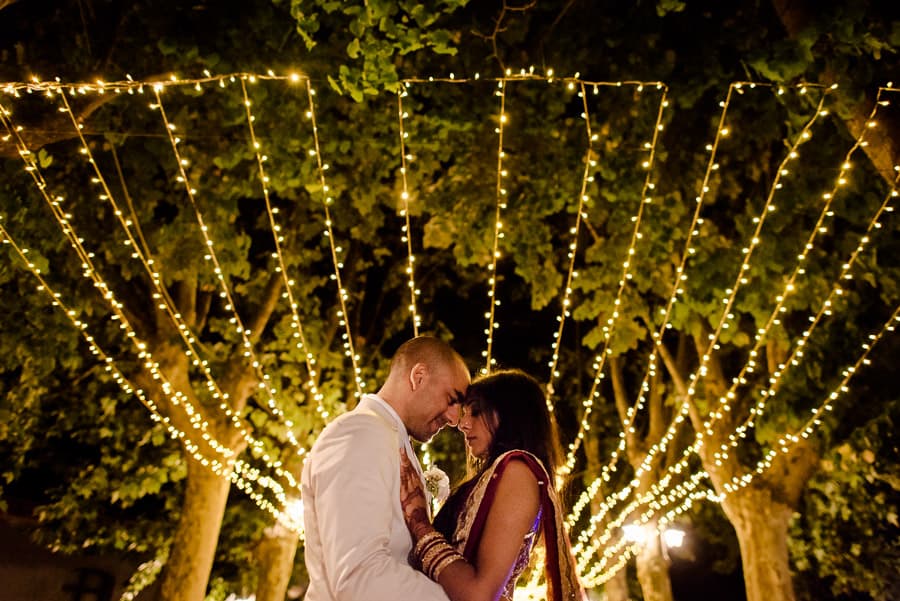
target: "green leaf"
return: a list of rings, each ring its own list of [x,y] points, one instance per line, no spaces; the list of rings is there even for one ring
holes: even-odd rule
[[[360,48],[359,38],[354,38],[347,46],[346,51],[349,57],[353,59],[357,58],[359,56]]]

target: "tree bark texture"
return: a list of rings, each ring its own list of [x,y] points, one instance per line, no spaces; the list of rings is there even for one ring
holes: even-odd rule
[[[662,542],[657,534],[642,543],[636,557],[637,573],[643,595],[644,601],[673,601],[673,595],[668,570],[668,563],[663,554]],[[647,525],[648,529],[652,528],[655,533],[655,521]]]
[[[787,530],[793,511],[790,506],[776,500],[768,489],[749,487],[729,495],[722,503],[723,509],[735,529],[739,542],[747,597],[747,601],[794,601],[795,597],[789,565],[787,541]]]
[[[214,473],[210,467],[203,465],[185,449],[184,455],[187,466],[186,486],[180,519],[173,536],[169,558],[162,571],[160,588],[162,601],[204,601],[231,482],[227,476]],[[172,388],[185,394],[195,408],[202,411],[200,400],[194,395],[189,378],[188,359],[178,346],[167,343],[158,343],[152,347],[161,369]],[[252,377],[238,365],[231,365],[220,380],[223,392],[229,394],[233,408],[242,408],[252,390]],[[221,416],[207,421],[208,432],[220,443],[239,455],[247,445],[235,428],[231,427]],[[182,431],[192,434],[184,408],[169,406],[166,413]],[[208,458],[216,457],[215,451],[203,445],[199,450]],[[144,373],[141,379],[147,381],[145,388],[159,386]]]
[[[277,525],[267,530],[256,551],[258,581],[255,597],[256,601],[284,601],[291,577],[299,539],[296,533]]]
[[[173,537],[169,558],[163,570],[161,581],[161,600],[166,601],[200,601],[204,599],[230,487],[230,480],[217,475],[191,457],[187,455],[188,470],[184,500],[180,520]]]
[[[627,570],[624,566],[604,584],[605,597],[606,601],[629,601],[629,590],[627,578]]]

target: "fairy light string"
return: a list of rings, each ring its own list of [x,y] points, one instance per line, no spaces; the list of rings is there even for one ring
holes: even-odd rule
[[[100,186],[102,191],[98,198],[109,203],[116,218],[126,235],[126,240],[122,243],[132,251],[132,258],[139,259],[148,275],[154,289],[153,298],[158,309],[165,311],[176,328],[186,347],[185,353],[195,367],[199,368],[206,379],[207,387],[213,398],[220,403],[220,408],[226,411],[226,415],[244,439],[251,443],[249,431],[235,414],[231,412],[226,401],[227,395],[220,390],[208,367],[208,363],[195,348],[196,338],[182,317],[162,283],[162,276],[155,268],[156,263],[149,250],[135,238],[132,232],[133,221],[126,217],[116,200],[83,134],[81,124],[77,122],[67,98],[64,90],[59,90],[61,105],[60,110],[69,115],[81,145],[81,151],[94,172],[93,183]]]
[[[152,87],[155,102],[150,108],[158,111],[176,161],[178,173],[176,181],[183,184],[206,248],[205,260],[213,265],[213,270],[220,287],[219,297],[225,302],[225,310],[231,313],[229,321],[240,340],[241,354],[255,371],[258,382],[257,388],[266,394],[266,407],[276,415],[283,418],[275,399],[276,393],[271,386],[271,378],[264,370],[261,362],[253,350],[253,344],[248,335],[249,331],[244,325],[237,310],[237,306],[226,279],[215,249],[215,245],[196,199],[197,190],[191,185],[187,171],[188,162],[178,148],[182,140],[175,134],[177,126],[169,120],[161,96],[163,86],[155,85]],[[264,462],[271,465],[283,474],[290,474],[282,469],[280,461],[270,456],[264,447],[262,441],[254,440],[251,446]],[[289,426],[285,431],[289,442],[293,445],[299,455],[306,452],[294,436]],[[285,475],[296,489],[299,485],[294,477]],[[225,412],[232,412],[230,406],[220,406]]]
[[[784,377],[792,366],[797,366],[804,355],[804,350],[808,345],[811,336],[816,327],[828,316],[832,315],[837,298],[843,295],[842,281],[852,279],[850,272],[856,261],[871,240],[873,230],[882,228],[880,220],[884,214],[893,212],[893,207],[889,205],[899,196],[896,187],[899,180],[895,180],[894,186],[888,194],[851,255],[842,265],[837,280],[815,316],[809,316],[810,323],[794,346],[791,354],[769,378],[767,388],[760,391],[760,398],[744,420],[721,446],[714,456],[718,464],[729,458],[731,450],[737,447],[740,439],[745,438],[748,432],[763,413],[768,402],[775,396]]]
[[[753,372],[759,348],[772,325],[780,323],[778,316],[784,312],[784,301],[794,290],[797,276],[806,272],[804,266],[807,255],[813,248],[817,236],[828,231],[823,225],[826,218],[832,216],[831,204],[839,189],[846,184],[847,171],[851,168],[850,158],[857,149],[866,145],[864,131],[857,139],[846,155],[832,189],[822,195],[826,202],[805,244],[791,275],[786,282],[784,289],[776,298],[776,304],[765,327],[757,331],[756,344],[749,354],[749,358],[733,381],[730,390],[719,399],[720,410],[711,412],[711,417],[697,433],[694,442],[684,450],[681,460],[669,469],[679,471],[685,467],[690,456],[698,452],[704,443],[705,436],[712,436],[712,426],[730,409],[726,402],[734,399],[737,386],[746,382],[745,375]],[[847,274],[868,240],[868,232],[881,227],[879,221],[884,213],[892,211],[891,200],[897,193],[892,189],[870,222],[867,231],[858,248],[844,264],[837,282],[816,317],[810,317],[812,324],[804,333],[786,364],[797,365],[797,352],[802,357],[802,350],[824,311],[828,311],[834,296],[841,294],[840,280],[848,278]],[[783,364],[770,380],[770,391],[762,391],[761,400],[750,412],[746,422],[728,436],[729,440],[714,456],[715,463],[720,466],[727,457],[727,448],[737,446],[738,439],[743,438],[755,419],[762,413],[767,399],[771,397],[785,370]],[[868,122],[874,123],[873,119],[878,108],[885,105],[878,99]],[[821,109],[819,114],[824,116],[827,112]],[[792,151],[792,158],[796,158],[796,151]],[[660,484],[666,480],[665,475]]]
[[[769,389],[761,392],[762,400],[750,413],[745,423],[730,436],[730,445],[723,445],[721,451],[727,451],[728,446],[735,448],[739,438],[744,438],[747,427],[752,426],[753,420],[760,415],[766,399],[771,399],[777,391],[777,386],[789,365],[799,365],[799,360],[803,355],[802,351],[814,328],[823,315],[831,315],[834,297],[842,295],[841,280],[852,279],[849,272],[856,259],[870,240],[870,234],[873,230],[882,228],[880,220],[883,215],[893,211],[890,202],[899,195],[896,190],[897,180],[871,221],[857,248],[844,263],[830,294],[823,302],[818,314],[810,319],[813,323],[803,334],[801,339],[797,344],[792,355],[782,364],[770,380]],[[653,487],[650,495],[636,501],[623,510],[621,515],[628,515],[638,506],[649,502],[653,510],[657,504],[654,499],[654,495],[658,495],[660,489],[664,489],[673,472],[679,473],[685,467],[691,454],[698,452],[703,432],[699,431],[693,445],[686,449],[680,462],[668,470],[664,476]],[[846,184],[846,170],[850,168],[848,160],[850,152],[842,165],[836,186]],[[862,134],[855,142],[852,150],[865,145]],[[717,454],[716,464],[720,465],[727,457],[727,453]],[[814,230],[824,234],[825,229],[820,229],[820,223],[816,223]],[[823,195],[827,199],[833,198],[834,190]],[[812,248],[811,240],[805,247],[807,253]],[[870,117],[869,127],[874,127],[874,122]],[[887,106],[879,101],[875,106]],[[822,213],[829,211],[827,206]],[[775,315],[781,312],[776,308]]]
[[[144,343],[138,339],[132,327],[122,312],[122,306],[99,276],[90,261],[93,254],[85,250],[67,220],[60,223],[64,233],[83,262],[83,276],[92,280],[114,312],[113,319],[119,321],[119,325],[137,350],[137,356],[154,380],[159,381],[162,392],[174,407],[182,407],[188,417],[188,422],[208,447],[224,458],[224,462],[214,457],[210,458],[202,453],[200,443],[196,442],[183,430],[175,426],[170,417],[164,415],[150,395],[127,379],[109,355],[103,351],[94,337],[87,331],[88,325],[78,318],[78,312],[68,307],[57,292],[46,282],[37,266],[27,258],[28,249],[16,243],[9,231],[0,224],[0,238],[4,244],[9,244],[38,282],[37,290],[49,296],[51,304],[59,308],[88,344],[91,351],[104,365],[104,369],[127,394],[136,396],[151,414],[152,419],[162,424],[172,438],[182,443],[186,451],[199,463],[221,477],[229,478],[254,500],[258,506],[298,532],[299,526],[292,517],[283,513],[260,492],[254,490],[254,482],[271,491],[283,507],[287,502],[283,486],[236,457],[234,451],[220,442],[209,432],[207,423],[185,394],[177,390],[166,378]],[[37,186],[56,214],[59,210],[58,200],[51,200],[46,192],[47,186],[37,166],[31,163],[33,155],[19,140],[20,154]],[[7,120],[9,113],[0,107],[5,127],[11,125]]]
[[[257,164],[268,219],[273,238],[274,250],[271,257],[276,263],[275,271],[281,274],[284,287],[282,295],[288,302],[291,314],[291,326],[294,331],[292,336],[296,339],[296,349],[303,355],[308,374],[307,383],[309,391],[316,403],[316,412],[322,419],[328,419],[328,414],[323,405],[324,395],[319,391],[316,381],[316,360],[309,347],[298,312],[298,305],[293,289],[295,282],[289,275],[282,247],[284,240],[281,226],[277,223],[276,216],[278,208],[272,206],[269,189],[270,180],[264,166],[268,159],[267,155],[263,154],[262,146],[256,134],[254,126],[255,118],[251,110],[252,103],[248,94],[246,78],[241,78],[240,83],[250,139]],[[269,406],[275,415],[283,420],[288,429],[288,435],[295,447],[302,449],[302,445],[297,441],[292,432],[293,422],[287,418],[271,398]]]
[[[777,455],[787,455],[795,445],[811,437],[822,423],[823,416],[833,410],[835,401],[848,392],[850,380],[859,372],[862,367],[871,363],[869,356],[876,346],[887,334],[895,332],[900,322],[900,306],[899,304],[878,332],[869,334],[861,346],[862,352],[855,361],[841,372],[842,379],[821,404],[811,410],[812,417],[808,418],[803,427],[793,434],[787,433],[782,436],[752,470],[740,475],[736,475],[723,485],[725,492],[718,494],[707,491],[693,492],[694,484],[692,479],[691,486],[682,488],[641,515],[633,524],[642,527],[656,519],[659,524],[651,536],[659,536],[665,528],[676,516],[685,512],[698,500],[707,500],[720,503],[728,496],[748,486],[759,476],[764,475],[773,465]],[[604,550],[603,556],[588,570],[587,561],[583,556],[579,561],[579,571],[586,583],[601,584],[615,573],[622,566],[618,564],[605,572],[601,572],[612,558],[625,546],[625,540],[620,538],[618,542]],[[684,501],[661,515],[657,513],[668,503],[676,501],[680,497],[685,497]],[[634,553],[635,545],[626,549],[624,562]],[[604,535],[604,542],[610,540],[612,529]],[[615,527],[621,526],[624,520],[616,520]],[[706,476],[702,473],[694,476]]]
[[[696,251],[693,245],[694,238],[700,235],[699,226],[704,222],[700,216],[706,197],[710,190],[709,183],[713,173],[718,170],[717,153],[722,140],[730,134],[730,128],[726,126],[728,113],[735,91],[739,92],[744,85],[755,88],[756,84],[749,82],[734,82],[729,88],[724,99],[720,104],[722,108],[713,140],[706,148],[710,155],[695,199],[696,205],[679,265],[676,271],[670,295],[665,307],[660,309],[662,316],[658,329],[653,333],[654,347],[648,362],[648,366],[639,389],[639,397],[633,408],[629,408],[623,429],[620,433],[618,444],[607,464],[602,467],[600,476],[586,489],[574,506],[567,522],[573,525],[589,502],[597,493],[602,482],[609,482],[619,460],[627,445],[627,434],[633,423],[649,392],[649,382],[656,369],[657,347],[661,344],[664,332],[671,327],[669,322],[675,303],[684,291],[683,286],[687,279],[686,270],[687,263]],[[582,531],[579,540],[583,545],[594,535],[597,526],[614,505],[604,502],[600,513],[592,517],[588,527]],[[658,448],[655,444],[650,450],[648,457],[638,470],[631,484],[625,486],[613,499],[624,500],[636,484],[638,478],[647,469]],[[686,415],[687,405],[683,404],[666,434],[672,438]],[[738,271],[739,278],[744,268]],[[727,315],[727,309],[722,315]]]
[[[668,104],[666,87],[660,84],[657,89],[662,90],[651,141],[648,143],[649,157],[643,161],[642,168],[646,171],[637,212],[632,218],[634,225],[625,255],[611,314],[603,328],[603,339],[600,350],[592,367],[596,373],[589,393],[583,403],[583,411],[578,431],[568,450],[565,463],[560,471],[563,476],[569,475],[575,466],[576,455],[589,428],[589,420],[595,400],[600,396],[600,385],[604,377],[604,368],[607,357],[611,352],[609,345],[620,315],[619,310],[626,285],[632,278],[631,270],[637,244],[643,235],[640,230],[643,220],[645,206],[653,203],[649,192],[656,187],[652,180],[652,170],[659,133],[664,129],[662,122],[664,111]],[[637,86],[639,92],[643,92],[643,84]]]
[[[546,387],[547,391],[546,401],[549,412],[553,415],[554,409],[552,398],[554,391],[554,381],[560,375],[557,369],[565,321],[571,314],[570,308],[571,304],[572,284],[577,275],[575,264],[578,246],[578,238],[585,213],[585,204],[589,199],[587,193],[587,187],[589,183],[594,181],[592,171],[596,166],[595,152],[593,143],[598,137],[592,133],[590,122],[590,114],[587,102],[587,96],[583,82],[579,82],[579,95],[582,99],[585,128],[588,146],[584,161],[584,167],[575,218],[575,223],[570,231],[572,238],[568,248],[568,265],[561,303],[561,314],[556,318],[559,325],[553,336],[553,341],[551,345],[552,356],[549,365],[549,375]]]
[[[772,467],[775,457],[779,454],[788,454],[792,447],[809,438],[822,423],[822,419],[825,414],[833,411],[835,401],[849,391],[848,383],[858,372],[862,366],[870,364],[869,355],[878,343],[889,333],[893,333],[900,322],[900,305],[898,305],[879,331],[869,335],[861,347],[863,351],[856,361],[841,372],[842,378],[840,382],[819,406],[811,410],[812,415],[806,422],[803,428],[796,433],[783,435],[767,453],[765,457],[757,462],[755,469],[740,476],[734,476],[732,480],[724,485],[725,493],[718,498],[720,502],[728,495],[749,485],[755,477],[764,473]]]
[[[125,217],[95,159],[83,134],[81,125],[77,121],[66,96],[64,89],[60,89],[59,94],[62,103],[61,110],[68,114],[82,146],[81,152],[85,155],[94,172],[95,176],[92,181],[101,186],[103,193],[99,197],[110,204],[116,217],[127,237],[124,244],[132,250],[132,258],[139,259],[149,276],[155,291],[153,295],[159,309],[165,311],[175,326],[187,349],[186,354],[194,366],[200,369],[206,380],[208,390],[241,436],[261,459],[293,488],[299,491],[299,485],[293,475],[283,469],[279,461],[271,459],[263,450],[263,443],[254,437],[236,413],[232,411],[227,401],[228,395],[222,392],[209,369],[207,361],[202,358],[195,345],[196,339],[175,305],[162,283],[162,275],[154,268],[155,262],[149,249],[135,239],[132,233],[133,221]],[[305,451],[290,431],[291,424],[286,422],[288,439],[301,454]],[[278,408],[274,406],[273,410],[280,418],[285,419]]]
[[[124,245],[132,250],[132,258],[138,258],[144,266],[156,291],[153,295],[155,301],[159,302],[158,308],[167,312],[187,347],[186,354],[193,364],[201,369],[207,379],[207,386],[212,394],[221,404],[232,424],[251,448],[258,450],[262,448],[262,443],[254,438],[236,415],[227,409],[227,395],[220,390],[208,368],[206,361],[199,359],[200,355],[194,345],[195,339],[189,328],[184,322],[161,283],[162,277],[153,266],[155,262],[147,249],[143,249],[133,236],[131,231],[132,221],[125,217],[106,181],[82,133],[82,126],[76,120],[66,97],[64,89],[59,89],[59,95],[62,101],[61,111],[68,114],[82,146],[81,152],[94,170],[95,176],[92,181],[102,187],[101,201],[109,202],[118,221],[127,235]],[[282,470],[279,462],[273,462],[264,452],[261,459],[280,476],[284,478],[292,488],[299,490],[299,485],[291,474]],[[189,415],[201,415],[198,411],[189,404],[187,408]],[[60,222],[61,226],[71,229],[72,225],[66,220]],[[104,281],[102,289],[109,289]],[[61,202],[61,198],[56,198],[57,202]],[[204,431],[204,439],[208,435]],[[53,94],[48,90],[48,96]],[[84,255],[86,251],[78,253]],[[71,235],[75,234],[73,229]]]
[[[776,304],[765,326],[758,330],[755,344],[749,355],[748,361],[733,380],[730,388],[719,400],[720,407],[724,406],[722,410],[711,412],[710,418],[699,433],[695,447],[703,446],[703,436],[712,436],[715,423],[723,417],[723,411],[728,412],[727,401],[734,398],[738,386],[746,383],[745,376],[755,370],[755,358],[770,328],[780,323],[779,315],[786,311],[784,304],[789,295],[795,291],[797,276],[805,274],[805,262],[819,234],[825,234],[828,230],[824,223],[834,215],[831,205],[838,192],[848,182],[848,173],[852,167],[851,158],[856,151],[867,144],[864,137],[870,128],[866,128],[857,138],[842,162],[838,176],[831,190],[823,194],[825,203],[817,221],[812,229],[795,266],[782,291],[776,298]],[[868,225],[865,233],[856,248],[842,265],[838,279],[816,316],[808,318],[811,323],[796,342],[788,359],[780,364],[769,380],[769,389],[761,391],[761,396],[757,404],[750,410],[745,422],[736,429],[714,454],[715,461],[719,464],[728,457],[728,447],[736,447],[738,438],[743,438],[764,410],[767,402],[785,373],[787,366],[796,365],[815,328],[825,314],[829,314],[835,297],[842,295],[841,280],[853,278],[849,274],[858,257],[870,240],[871,231],[882,228],[881,219],[884,214],[893,212],[892,201],[897,195],[898,180],[895,179],[891,188]],[[875,124],[874,117],[882,105],[880,92],[867,122]]]
[[[0,119],[11,136],[15,137],[20,156],[25,164],[25,170],[31,177],[73,250],[81,261],[82,276],[90,280],[106,302],[113,314],[111,320],[119,322],[119,327],[135,347],[144,367],[149,371],[154,379],[161,382],[162,389],[173,406],[182,406],[192,427],[201,432],[202,436],[215,451],[227,459],[233,458],[234,452],[229,448],[216,442],[208,432],[208,423],[201,418],[201,414],[192,404],[184,393],[177,390],[169,383],[146,347],[146,343],[140,340],[124,313],[124,306],[116,297],[106,282],[100,276],[92,261],[95,254],[86,250],[70,222],[70,215],[62,211],[61,204],[64,198],[60,196],[51,198],[47,184],[32,152],[28,150],[19,134],[22,130],[21,126],[15,128],[12,124],[9,111],[0,105]]]
[[[506,91],[506,81],[501,80],[497,83],[498,89],[495,93],[500,99],[500,111],[495,132],[498,136],[497,170],[495,190],[495,214],[492,244],[491,262],[488,268],[490,276],[488,281],[489,287],[488,293],[489,309],[485,316],[487,320],[487,326],[485,332],[487,338],[486,349],[483,353],[485,360],[485,365],[481,373],[485,375],[489,374],[496,361],[492,356],[494,334],[494,330],[499,328],[499,323],[495,322],[496,308],[500,302],[496,296],[498,274],[497,267],[500,256],[499,242],[504,236],[502,231],[503,225],[501,219],[502,212],[507,206],[507,192],[502,179],[508,174],[503,168],[503,160],[505,156],[503,142],[504,127],[507,121],[507,116],[505,111]]]
[[[750,485],[756,477],[761,476],[773,466],[775,458],[779,455],[786,455],[800,442],[811,437],[822,423],[823,416],[827,413],[833,411],[835,401],[848,392],[850,380],[859,372],[862,367],[871,363],[869,356],[876,346],[886,335],[895,331],[900,321],[900,304],[877,332],[869,334],[861,345],[862,351],[859,357],[841,372],[842,379],[817,407],[811,410],[812,415],[799,430],[792,434],[788,433],[782,435],[753,469],[741,475],[737,475],[724,484],[725,492],[716,495],[710,491],[692,492],[695,487],[693,481],[690,487],[683,487],[655,506],[644,512],[634,524],[644,526],[658,516],[658,512],[668,503],[674,502],[680,497],[686,497],[685,501],[658,518],[659,524],[656,534],[660,534],[673,517],[689,509],[695,501],[705,499],[720,503],[728,496]],[[602,581],[595,575],[622,546],[621,541],[605,551],[603,557],[587,574],[586,578],[598,584]],[[586,567],[586,562],[582,560],[578,565],[582,568]],[[609,540],[609,535],[605,535],[605,540]],[[622,525],[620,520],[615,526]]]
[[[306,85],[309,110],[306,116],[310,119],[313,134],[314,148],[308,152],[316,158],[318,177],[322,195],[322,201],[325,217],[325,236],[328,240],[334,269],[333,276],[338,289],[339,310],[338,314],[340,326],[345,329],[342,335],[345,355],[350,359],[354,374],[357,393],[357,398],[362,396],[365,386],[358,363],[359,357],[355,353],[346,302],[349,296],[342,283],[341,272],[343,264],[339,259],[332,226],[332,219],[329,207],[335,201],[329,193],[330,189],[325,180],[325,171],[329,166],[322,161],[320,143],[317,124],[314,99],[315,91],[312,87],[310,80],[306,78]]]
[[[698,444],[702,437],[698,434],[694,444],[685,450],[681,461],[665,471],[661,478],[651,487],[650,491],[621,510],[620,517],[613,521],[605,533],[601,536],[596,545],[588,549],[585,553],[589,554],[609,539],[611,528],[621,525],[625,518],[643,505],[650,505],[647,515],[651,516],[663,506],[674,502],[692,492],[701,479],[705,479],[707,475],[705,470],[694,474],[687,485],[682,484],[675,488],[674,492],[667,492],[666,488],[673,475],[678,474],[686,467],[691,456],[699,451]],[[798,365],[802,352],[814,326],[826,314],[830,314],[833,304],[833,298],[840,295],[842,281],[848,279],[848,274],[856,259],[870,240],[869,234],[875,229],[881,229],[880,218],[886,213],[891,213],[890,202],[899,196],[893,187],[879,209],[852,255],[843,265],[830,294],[823,302],[817,316],[809,318],[814,322],[796,345],[795,352],[783,365]],[[731,437],[731,448],[737,447],[738,439],[744,438],[747,428],[752,426],[752,420],[760,415],[761,409],[758,404],[756,411],[752,410],[746,421]],[[777,386],[787,368],[783,366],[780,371],[772,376],[768,390],[762,391],[763,399],[772,399],[777,391]],[[582,540],[572,550],[577,553],[582,553]],[[722,453],[717,464],[727,459],[727,453]],[[622,501],[621,492],[628,492],[624,490],[612,497]],[[727,452],[729,445],[723,445],[722,450]]]
[[[401,194],[402,208],[400,212],[404,220],[402,228],[402,240],[407,246],[407,264],[406,271],[410,296],[409,310],[413,326],[414,336],[418,336],[421,319],[417,312],[417,297],[419,292],[415,284],[415,256],[413,252],[409,207],[409,191],[407,174],[408,162],[412,160],[412,155],[407,153],[406,142],[409,135],[404,126],[404,122],[408,115],[403,106],[403,98],[408,96],[407,85],[403,85],[397,94],[398,112],[398,126],[401,166],[400,170],[402,187]]]
[[[104,370],[127,395],[137,397],[149,412],[152,420],[161,424],[172,439],[181,443],[194,460],[210,470],[217,476],[230,479],[262,509],[298,533],[302,530],[302,525],[295,522],[291,516],[282,511],[259,491],[253,490],[255,482],[272,490],[283,507],[286,501],[283,489],[277,482],[271,481],[241,460],[221,462],[217,459],[205,456],[201,451],[201,446],[182,430],[175,426],[169,417],[165,416],[152,397],[140,387],[134,384],[121,372],[113,359],[100,346],[96,339],[87,330],[89,325],[78,318],[78,312],[65,304],[60,293],[56,292],[44,279],[39,268],[27,258],[28,249],[19,245],[0,222],[0,239],[2,243],[10,245],[29,271],[38,281],[37,290],[48,296],[52,305],[58,308],[86,342],[91,352],[102,364]]]
[[[713,332],[709,334],[707,346],[700,358],[698,368],[692,373],[685,396],[679,400],[680,407],[675,418],[660,441],[650,449],[642,462],[638,471],[647,471],[656,455],[665,452],[686,415],[691,401],[701,380],[706,376],[708,369],[707,365],[713,353],[719,348],[718,339],[722,331],[728,328],[734,317],[731,310],[741,285],[747,281],[745,272],[749,271],[753,252],[760,243],[760,233],[766,220],[766,216],[770,211],[776,191],[781,188],[781,178],[787,174],[786,165],[796,154],[797,148],[811,137],[809,131],[820,115],[825,98],[823,93],[813,117],[805,124],[800,133],[793,142],[787,155],[781,162],[769,191],[754,232],[747,246],[742,249],[743,258],[739,267],[736,279],[730,288],[726,289],[727,298],[723,300],[724,308],[718,323]]]

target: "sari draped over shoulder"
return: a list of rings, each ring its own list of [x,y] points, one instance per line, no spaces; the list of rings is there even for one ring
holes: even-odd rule
[[[547,601],[580,601],[586,598],[578,580],[568,538],[564,529],[562,513],[553,482],[540,460],[529,452],[513,450],[500,456],[473,481],[458,489],[447,501],[435,520],[435,526],[465,558],[469,562],[474,564],[486,521],[496,494],[497,485],[504,470],[511,460],[520,460],[526,464],[538,480],[540,492],[540,507],[534,523],[524,539],[509,579],[504,588],[501,599],[511,601],[518,578],[528,565],[531,552],[538,535],[542,535],[546,551],[545,575],[548,588]]]

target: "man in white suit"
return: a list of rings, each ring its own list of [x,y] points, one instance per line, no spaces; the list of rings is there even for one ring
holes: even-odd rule
[[[391,362],[389,376],[377,394],[365,394],[355,409],[337,418],[324,429],[306,458],[301,481],[304,506],[305,560],[310,579],[305,601],[448,601],[441,587],[407,563],[413,542],[404,522],[400,499],[399,449],[403,449],[417,468],[419,463],[410,445],[409,436],[423,442],[430,440],[444,425],[458,423],[459,405],[471,379],[463,359],[446,343],[433,337],[419,336],[401,345]]]

